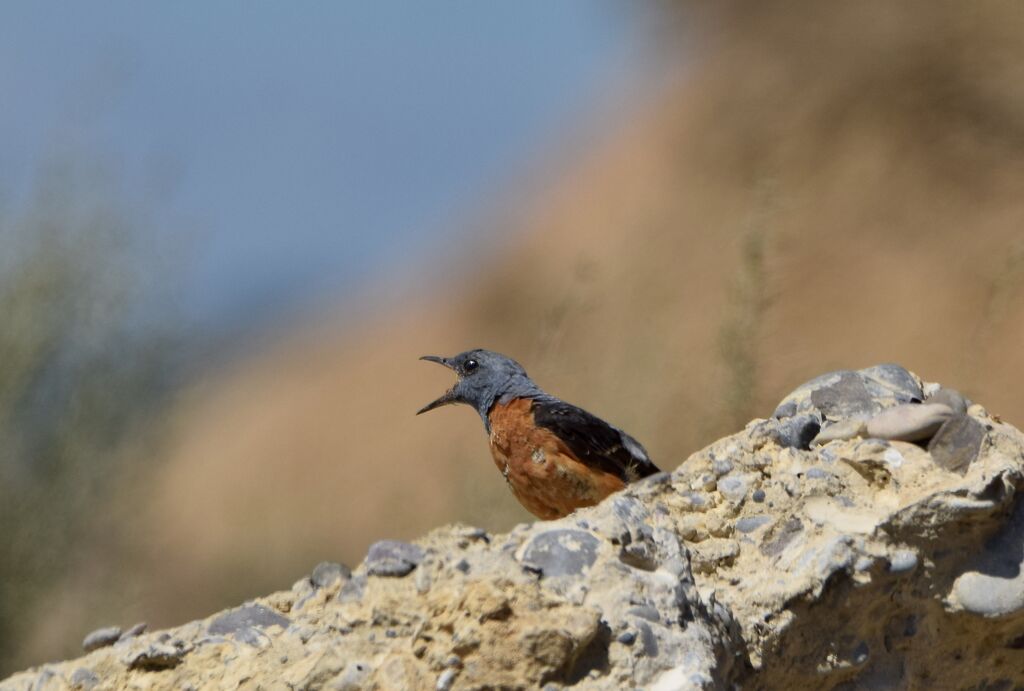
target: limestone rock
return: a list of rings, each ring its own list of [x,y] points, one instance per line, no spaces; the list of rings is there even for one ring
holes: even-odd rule
[[[77,660],[30,669],[0,683],[2,689],[128,688],[463,689],[485,688],[686,689],[762,688],[1016,688],[1024,684],[1024,435],[976,405],[961,408],[956,397],[893,364],[822,375],[785,398],[771,419],[752,421],[744,430],[693,454],[673,472],[635,484],[599,505],[556,521],[520,525],[506,535],[492,535],[464,526],[441,527],[413,543],[376,543],[363,563],[351,571],[329,563],[288,590],[174,629],[122,638]],[[870,421],[900,407],[917,415],[939,405],[950,413],[928,443],[864,437]],[[852,421],[812,449],[812,434]]]

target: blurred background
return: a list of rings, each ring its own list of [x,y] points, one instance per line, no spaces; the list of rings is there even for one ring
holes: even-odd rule
[[[468,407],[412,415],[451,384],[451,374],[416,358],[485,346],[517,357],[542,386],[626,428],[669,470],[704,445],[769,412],[787,390],[826,370],[894,361],[963,391],[1015,425],[1024,418],[1024,6],[1012,0],[821,3],[810,0],[689,2],[351,3],[139,4],[125,0],[78,6],[25,0],[0,8],[0,436],[0,676],[31,664],[74,655],[84,633],[103,624],[171,626],[289,585],[323,559],[357,564],[370,542],[411,537],[452,520],[501,531],[527,519],[493,469],[481,424]]]

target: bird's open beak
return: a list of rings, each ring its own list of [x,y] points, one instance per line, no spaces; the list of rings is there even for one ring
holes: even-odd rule
[[[416,414],[418,415],[442,406],[458,402],[453,387],[440,397],[422,408]],[[424,356],[419,359],[440,364],[450,368],[452,367],[450,361],[446,358],[435,356]]]

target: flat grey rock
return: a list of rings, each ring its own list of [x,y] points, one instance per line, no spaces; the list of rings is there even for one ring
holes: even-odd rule
[[[937,465],[947,470],[963,473],[978,456],[983,446],[987,433],[986,427],[975,419],[964,415],[952,418],[940,427],[929,443],[928,450]]]
[[[88,652],[111,645],[117,642],[121,636],[121,627],[113,626],[97,629],[86,635],[82,643],[82,648]]]
[[[843,372],[835,382],[813,390],[810,397],[812,405],[825,416],[829,418],[846,418],[857,415],[863,415],[873,413],[877,408],[875,398],[868,389],[863,377],[854,372]]]
[[[211,623],[208,630],[211,635],[225,635],[237,632],[249,627],[264,628],[271,626],[280,626],[286,629],[291,622],[288,618],[273,610],[258,604],[249,604],[226,612],[217,617]]]
[[[322,588],[327,586],[338,580],[347,579],[351,577],[351,571],[342,564],[334,562],[325,561],[318,564],[313,570],[310,580],[315,587]]]
[[[757,515],[740,518],[736,523],[736,531],[743,533],[751,533],[764,526],[770,524],[773,520],[770,516],[764,515]]]
[[[902,403],[919,403],[923,397],[922,387],[915,377],[903,367],[893,364],[882,364],[860,370],[839,370],[821,375],[797,387],[779,403],[773,415],[780,420],[802,414],[817,414],[830,421],[854,418],[866,419],[888,407]]]
[[[99,684],[100,678],[93,670],[83,667],[79,667],[73,671],[69,680],[72,686],[83,691],[90,691]]]
[[[579,530],[562,529],[542,532],[532,539],[523,553],[522,560],[523,565],[539,572],[545,577],[577,576],[584,572],[596,562],[600,540],[591,533]]]
[[[902,366],[890,363],[865,368],[859,371],[864,376],[890,390],[898,400],[906,402],[923,400],[923,392],[920,384],[912,374]]]
[[[139,622],[127,630],[120,636],[119,641],[124,641],[128,639],[136,637],[142,634],[147,630],[148,626],[147,622]]]
[[[404,542],[392,540],[384,540],[373,544],[370,548],[365,562],[367,573],[374,576],[393,577],[401,577],[409,574],[421,563],[425,555],[423,549],[416,545]]]

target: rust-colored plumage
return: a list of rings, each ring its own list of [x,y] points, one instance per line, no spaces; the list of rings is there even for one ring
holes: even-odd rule
[[[490,430],[490,448],[495,464],[502,473],[514,495],[527,510],[542,519],[552,519],[564,516],[579,508],[596,504],[610,494],[623,488],[626,484],[621,478],[580,461],[562,440],[550,430],[537,425],[534,419],[532,399],[518,398],[504,405],[495,403],[489,414]]]

